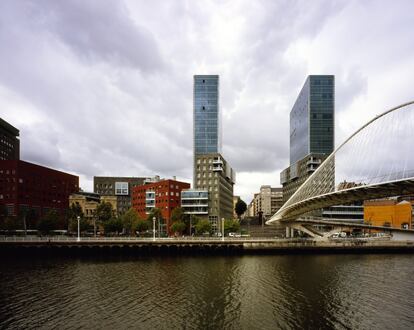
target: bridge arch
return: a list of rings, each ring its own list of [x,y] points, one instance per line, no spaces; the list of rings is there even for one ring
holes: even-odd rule
[[[281,208],[266,224],[273,224],[280,221],[291,221],[303,214],[320,208],[363,200],[414,193],[414,100],[386,111],[369,121],[343,142],[316,170],[299,188]]]

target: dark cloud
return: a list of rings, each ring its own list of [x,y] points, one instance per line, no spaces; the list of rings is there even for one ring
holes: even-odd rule
[[[22,154],[25,159],[81,175],[83,188],[92,189],[90,182],[93,175],[125,175],[144,176],[158,174],[165,177],[176,176],[191,182],[192,170],[192,78],[194,74],[220,74],[220,99],[223,118],[223,134],[224,156],[238,172],[237,190],[247,202],[261,184],[277,184],[280,170],[288,166],[289,134],[289,113],[308,74],[336,74],[337,142],[387,105],[399,104],[411,96],[413,62],[411,2],[398,2],[388,6],[377,2],[322,1],[150,1],[0,1],[0,39],[2,60],[0,64],[0,115],[22,130]]]

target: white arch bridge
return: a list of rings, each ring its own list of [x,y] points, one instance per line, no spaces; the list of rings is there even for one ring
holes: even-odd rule
[[[315,237],[326,238],[327,234],[316,231],[313,225],[324,224],[345,227],[358,227],[378,229],[382,228],[399,233],[403,232],[405,238],[411,235],[414,240],[414,231],[392,228],[378,227],[374,228],[365,224],[357,224],[350,222],[338,222],[309,217],[312,211],[331,206],[349,204],[357,201],[405,195],[414,195],[414,100],[389,110],[376,117],[364,125],[340,145],[317,169],[266,224],[270,225],[283,223]]]

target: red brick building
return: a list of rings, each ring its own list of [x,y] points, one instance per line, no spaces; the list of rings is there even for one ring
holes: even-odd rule
[[[17,216],[27,210],[33,210],[37,218],[44,216],[49,210],[53,209],[57,210],[62,217],[69,206],[69,194],[79,191],[79,177],[66,173],[20,160],[0,160],[0,205],[5,206],[9,216]]]
[[[173,209],[181,206],[181,190],[190,188],[190,184],[174,180],[160,180],[160,181],[139,186],[134,187],[132,191],[132,206],[142,218],[146,218],[150,212],[154,207],[161,209],[162,216],[166,221],[166,225],[168,234],[171,234],[170,230],[171,220],[171,214]]]

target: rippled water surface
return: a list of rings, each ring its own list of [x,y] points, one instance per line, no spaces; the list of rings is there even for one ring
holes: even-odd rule
[[[145,258],[64,259],[55,258],[44,260],[38,259],[3,260],[0,272],[0,328],[24,329],[35,328],[77,329],[81,328],[104,329],[279,329],[299,328],[376,329],[414,329],[414,255],[309,255],[299,256],[163,257]]]

